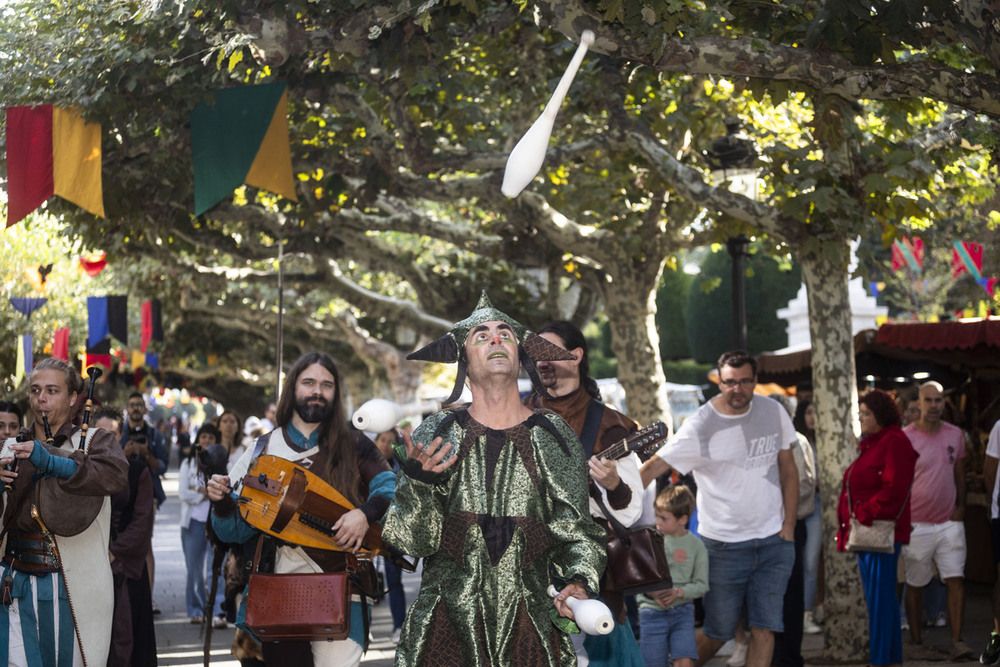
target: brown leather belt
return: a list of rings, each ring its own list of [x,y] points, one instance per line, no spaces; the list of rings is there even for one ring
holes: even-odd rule
[[[32,533],[12,530],[8,533],[3,562],[16,570],[38,574],[55,572],[60,570],[58,559],[47,537],[40,533]]]

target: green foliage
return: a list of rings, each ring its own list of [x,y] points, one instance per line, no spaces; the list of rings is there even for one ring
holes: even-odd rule
[[[708,376],[714,366],[715,359],[707,363],[700,363],[690,359],[683,360],[672,360],[664,362],[664,370],[667,382],[682,384],[705,385],[708,381]]]
[[[660,345],[660,354],[666,371],[668,360],[685,359],[691,356],[690,348],[688,343],[685,316],[685,306],[688,294],[694,281],[694,277],[679,269],[674,270],[666,269],[656,295],[657,312],[655,319]]]
[[[733,348],[731,260],[727,252],[722,250],[706,255],[700,266],[702,272],[694,278],[696,284],[703,281],[712,281],[717,287],[707,292],[692,288],[688,293],[686,315],[688,341],[694,361],[701,363],[714,363],[722,352]],[[759,252],[747,258],[745,284],[749,351],[755,354],[787,346],[786,321],[777,319],[776,310],[785,306],[797,294],[801,281],[800,272],[797,266],[785,270],[774,260]]]

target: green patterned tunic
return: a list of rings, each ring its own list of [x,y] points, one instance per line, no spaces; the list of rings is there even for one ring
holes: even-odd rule
[[[443,411],[423,422],[414,435],[414,443],[430,443],[438,434],[456,447],[460,461],[435,478],[405,468],[399,476],[395,497],[385,518],[383,539],[405,553],[425,559],[420,591],[408,614],[396,654],[397,666],[480,665],[576,665],[569,637],[554,626],[549,613],[554,606],[545,589],[552,583],[558,589],[573,580],[583,583],[593,595],[605,566],[604,532],[589,517],[587,476],[578,438],[558,415],[538,410],[522,424],[500,432],[476,423],[464,409]]]

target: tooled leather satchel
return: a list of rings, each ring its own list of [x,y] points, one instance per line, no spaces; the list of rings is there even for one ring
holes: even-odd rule
[[[249,578],[245,622],[249,630],[263,642],[344,640],[350,634],[351,589],[351,572],[291,574],[262,573],[258,571],[264,538],[260,537],[254,559],[254,569]]]

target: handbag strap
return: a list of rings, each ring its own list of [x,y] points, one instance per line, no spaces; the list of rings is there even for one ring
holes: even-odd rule
[[[856,518],[854,507],[851,495],[851,487],[850,480],[854,465],[853,462],[847,473],[847,492],[850,514],[851,518]],[[907,502],[912,490],[912,479],[906,495],[898,513],[894,521],[898,521]]]
[[[602,402],[592,398],[588,406],[584,424],[580,436],[584,451],[584,459],[588,460],[592,456],[596,441],[597,433],[605,408]],[[591,494],[618,537],[626,547],[630,547],[630,541],[626,527],[612,515],[604,502],[603,495],[597,487],[596,483],[591,484]]]
[[[602,493],[597,489],[595,484],[592,488],[591,495],[594,499],[603,513],[619,539],[626,548],[631,548],[631,543],[627,528],[611,514],[604,501]]]

